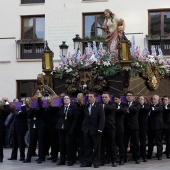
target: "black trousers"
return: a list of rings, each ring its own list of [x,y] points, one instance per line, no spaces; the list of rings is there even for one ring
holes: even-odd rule
[[[169,156],[170,156],[170,128],[165,128],[167,129],[163,129],[164,134],[166,138],[166,155]]]
[[[146,158],[146,142],[147,128],[146,126],[142,126],[141,128],[140,126],[139,132],[140,146],[140,155],[143,159]]]
[[[40,159],[43,159],[45,156],[45,127],[41,127],[43,128],[30,128],[30,141],[28,149],[27,158],[28,159],[30,160],[35,151],[35,143],[37,143],[37,140],[39,145],[39,150],[38,155]]]
[[[25,159],[25,141],[24,139],[26,130],[23,130],[27,128],[22,127],[24,128],[19,130],[14,130],[13,133],[13,147],[12,151],[11,158],[17,159],[18,147],[20,151],[20,157],[21,159]]]
[[[75,126],[74,134],[72,136],[72,142],[73,146],[71,150],[72,150],[71,153],[73,153],[73,162],[76,162],[77,156],[77,151],[78,153],[79,159],[81,164],[84,164],[85,160],[85,151],[84,138],[84,134],[81,129],[81,127],[77,126],[76,128]]]
[[[68,131],[63,130],[59,130],[58,132],[59,136],[59,143],[60,157],[60,161],[65,162],[67,160],[69,162],[74,163],[75,159],[74,161],[74,153],[72,151],[73,146],[72,141],[72,135],[70,135]]]
[[[116,162],[117,158],[117,149],[115,141],[115,129],[109,128],[104,128],[101,138],[101,146],[100,161],[101,163],[105,163],[105,152],[108,159],[109,158],[110,159],[112,163]]]
[[[90,164],[94,163],[92,164],[97,165],[99,166],[100,162],[100,150],[101,140],[101,136],[97,135],[91,135],[88,133],[86,134],[84,134],[85,146],[85,164]]]
[[[122,131],[116,130],[116,145],[118,146],[119,152],[119,159],[120,161],[124,161],[125,148],[124,145],[124,132]]]
[[[133,130],[126,128],[125,131],[124,137],[125,153],[125,159],[127,159],[127,152],[128,144],[131,138],[132,146],[133,144],[132,151],[132,156],[135,161],[139,159],[140,155],[140,151],[139,140],[139,130]]]
[[[155,142],[155,143],[157,147],[157,157],[162,157],[162,152],[163,148],[162,141],[162,130],[153,130],[149,129],[148,132],[148,156],[151,157],[152,155],[154,144],[154,140]]]
[[[55,127],[51,126],[50,126],[46,128],[46,140],[48,141],[48,145],[50,145],[46,147],[48,147],[48,150],[51,146],[51,156],[53,160],[57,160],[59,149],[59,142],[58,131]],[[46,153],[48,152],[47,150]]]
[[[0,131],[0,160],[3,160],[3,133],[4,132]]]

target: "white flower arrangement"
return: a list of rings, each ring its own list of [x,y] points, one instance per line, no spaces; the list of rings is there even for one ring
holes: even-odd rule
[[[80,52],[80,51],[76,54],[71,55],[69,52],[66,57],[60,56],[62,62],[63,63],[56,67],[55,66],[55,70],[57,78],[61,78],[66,74],[74,73],[78,68],[82,67],[86,67],[90,66],[94,67],[99,70],[104,75],[108,76],[112,76],[120,72],[120,64],[118,59],[116,55],[112,56],[114,55],[108,53],[103,49],[102,44],[99,45],[99,49],[97,50],[96,46],[95,48],[95,44],[93,41],[93,49],[90,44],[89,42],[88,44],[88,48],[87,46],[85,52],[82,56]],[[137,45],[136,47],[134,42],[132,42],[132,46],[130,50],[131,54],[130,60],[132,61],[131,64],[131,76],[135,76],[143,72],[147,68],[148,64],[148,62],[153,62],[157,65],[160,70],[160,72],[169,73],[170,67],[170,60],[163,56],[162,50],[160,49],[158,50],[159,54],[157,56],[156,50],[154,46],[152,46],[151,51],[151,55],[147,48],[145,48],[142,52],[141,54],[140,49]],[[134,41],[134,37],[133,40]]]

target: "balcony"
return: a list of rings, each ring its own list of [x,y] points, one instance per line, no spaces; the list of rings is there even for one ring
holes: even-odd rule
[[[154,45],[158,53],[158,50],[160,47],[163,53],[163,55],[170,55],[170,37],[166,37],[164,38],[146,38],[148,42],[148,47],[150,52],[151,50],[151,46]]]
[[[38,3],[45,3],[45,0],[21,0],[21,4],[25,4]]]
[[[16,59],[41,59],[42,57],[41,58],[41,54],[44,50],[45,42],[44,40],[39,40],[35,41],[27,40],[28,41],[24,40],[20,40],[16,41],[17,54]]]

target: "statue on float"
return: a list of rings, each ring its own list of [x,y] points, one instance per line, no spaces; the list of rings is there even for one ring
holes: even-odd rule
[[[119,18],[113,13],[108,9],[105,9],[104,11],[105,19],[103,24],[101,28],[102,29],[107,33],[106,39],[105,40],[107,44],[108,48],[108,52],[111,53],[118,53],[117,44],[120,39],[122,39],[122,38],[124,35],[125,24],[123,19]]]

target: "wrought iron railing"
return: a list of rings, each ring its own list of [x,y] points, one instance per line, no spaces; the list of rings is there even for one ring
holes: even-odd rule
[[[45,3],[45,0],[21,0],[21,4],[25,4],[36,3]]]
[[[170,55],[170,39],[163,39],[161,40],[149,40],[148,42],[149,50],[151,50],[151,46],[154,45],[157,51],[160,47],[163,53],[163,55]]]
[[[41,59],[41,54],[44,50],[44,44],[45,46],[44,42],[36,42],[32,43],[18,43],[17,46],[17,59]]]

